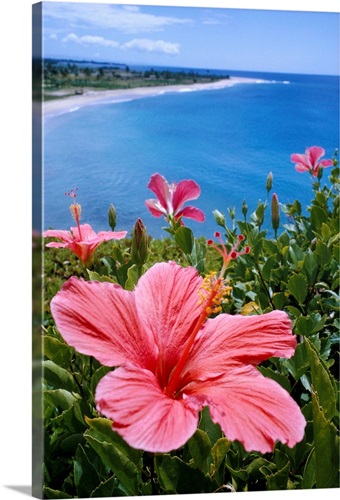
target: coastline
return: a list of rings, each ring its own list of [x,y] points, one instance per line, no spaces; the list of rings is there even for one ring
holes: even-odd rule
[[[82,107],[100,102],[116,103],[148,97],[155,96],[171,92],[187,92],[214,89],[220,89],[232,86],[236,84],[246,84],[263,83],[265,80],[241,77],[230,77],[230,78],[208,83],[199,83],[187,85],[171,85],[163,86],[141,87],[128,89],[106,90],[89,90],[80,95],[74,95],[54,100],[44,101],[42,104],[43,117],[59,115],[68,112],[75,111]]]

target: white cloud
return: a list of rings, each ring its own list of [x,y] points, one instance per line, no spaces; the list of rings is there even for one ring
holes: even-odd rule
[[[192,24],[193,20],[186,18],[182,18],[158,15],[142,12],[141,8],[133,6],[120,6],[100,4],[52,3],[48,2],[44,4],[44,15],[49,19],[60,22],[72,29],[81,28],[85,29],[91,27],[114,30],[129,34],[143,32],[148,32],[161,31],[167,26],[183,24]]]
[[[178,55],[180,51],[180,45],[177,43],[168,42],[161,40],[139,39],[134,39],[122,45],[122,48],[127,49],[134,49],[145,52],[153,52],[164,53],[170,55]]]
[[[54,32],[53,34],[51,34],[48,38],[51,40],[57,40],[57,36]]]
[[[99,46],[116,48],[120,45],[117,41],[105,39],[104,37],[98,36],[93,36],[89,35],[80,37],[73,33],[71,33],[62,39],[63,43],[73,42],[82,45],[99,45]]]
[[[85,46],[94,45],[104,47],[119,48],[127,50],[136,50],[144,52],[153,52],[162,53],[170,55],[178,55],[180,51],[180,46],[178,43],[168,42],[161,40],[141,39],[137,38],[122,44],[114,40],[105,39],[105,37],[89,35],[79,36],[74,33],[70,33],[62,39],[62,43],[74,43]]]

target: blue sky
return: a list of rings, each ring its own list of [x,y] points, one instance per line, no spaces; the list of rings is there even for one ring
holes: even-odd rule
[[[139,64],[214,69],[325,74],[339,74],[339,13],[282,11],[195,7],[177,7],[86,3],[44,2],[43,6],[44,20],[44,53],[46,57],[64,57],[116,62],[131,65]]]

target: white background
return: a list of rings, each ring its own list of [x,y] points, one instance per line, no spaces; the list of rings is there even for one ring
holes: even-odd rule
[[[1,52],[0,67],[1,105],[0,109],[1,129],[1,179],[0,246],[1,334],[0,451],[1,460],[0,477],[1,498],[5,500],[24,498],[30,495],[31,471],[31,242],[31,12],[33,0],[8,0],[3,2],[0,20]],[[206,7],[253,8],[287,10],[299,10],[340,12],[340,2],[336,0],[279,0],[273,1],[251,0],[174,0],[124,1],[101,1],[107,3],[148,5],[180,5]],[[302,499],[324,495],[329,499],[335,497],[337,490],[315,491],[240,493],[241,498]],[[203,495],[190,495],[190,500],[194,497],[201,499]]]

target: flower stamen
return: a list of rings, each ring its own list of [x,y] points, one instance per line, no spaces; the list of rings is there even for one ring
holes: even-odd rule
[[[70,210],[71,214],[77,225],[79,233],[79,238],[82,239],[80,224],[81,212],[81,205],[78,203],[76,203],[76,195],[77,197],[76,191],[78,191],[78,188],[75,188],[75,190],[71,189],[69,192],[65,192],[65,196],[70,196],[74,201],[75,202],[70,205]]]
[[[222,308],[222,303],[226,302],[232,288],[227,284],[227,280],[218,277],[216,272],[212,271],[205,277],[202,283],[198,292],[199,296],[199,305],[202,305],[205,309],[207,317],[215,313],[221,312]],[[213,289],[215,293],[213,300],[212,298],[211,304],[207,305],[207,302],[210,302],[210,297]]]
[[[229,253],[223,241],[219,232],[215,232],[215,237],[219,240],[221,247],[219,246],[211,239],[207,241],[207,244],[212,247],[222,256],[223,262],[222,268],[219,277],[223,278],[225,272],[231,260],[234,260],[241,255],[250,253],[250,247],[248,246],[242,251],[237,251],[237,249],[240,244],[245,238],[243,234],[238,235],[236,243],[233,246]]]

